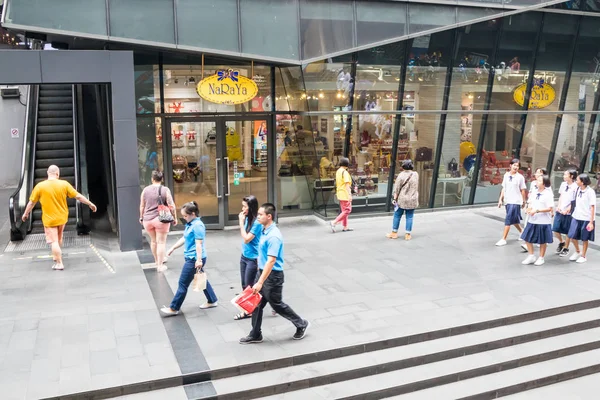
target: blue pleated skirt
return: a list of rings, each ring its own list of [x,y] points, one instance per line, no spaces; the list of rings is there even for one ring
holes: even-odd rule
[[[568,237],[574,240],[589,241],[595,241],[595,223],[594,225],[594,229],[588,232],[586,228],[590,221],[583,221],[572,218],[570,228],[568,233]]]
[[[529,243],[538,244],[551,244],[553,241],[551,225],[549,224],[538,224],[528,223],[525,228],[523,233],[521,237],[525,241]]]
[[[568,234],[570,227],[572,218],[571,215],[565,215],[558,213],[556,213],[554,219],[552,230],[561,234]]]
[[[521,220],[522,220],[521,211],[521,206],[516,204],[507,204],[506,206],[505,204],[506,213],[505,222],[505,226],[515,225],[516,224],[520,224]]]

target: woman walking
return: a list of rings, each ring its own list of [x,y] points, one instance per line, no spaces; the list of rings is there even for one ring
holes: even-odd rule
[[[148,186],[142,191],[140,203],[140,222],[150,237],[151,241],[151,249],[158,272],[165,271],[167,267],[164,263],[166,260],[166,240],[170,227],[171,223],[164,223],[159,220],[159,213],[158,209],[159,205],[167,205],[172,213],[174,221],[173,224],[177,225],[176,207],[171,194],[170,190],[162,185],[163,177],[163,173],[156,170],[151,175],[152,184]]]
[[[193,280],[197,270],[203,272],[206,265],[206,253],[205,244],[206,228],[199,216],[198,204],[195,201],[184,204],[181,209],[181,214],[186,223],[183,237],[178,240],[169,250],[167,254],[171,255],[175,249],[184,246],[184,263],[179,280],[178,289],[169,307],[163,306],[160,311],[166,316],[173,316],[178,314],[187,294],[188,288]],[[199,309],[206,309],[216,307],[218,300],[208,280],[204,291],[207,301],[201,305]]]
[[[520,224],[521,220],[521,209],[525,207],[526,201],[526,196],[525,192],[526,186],[524,176],[519,173],[520,159],[512,159],[510,166],[510,171],[505,173],[502,184],[502,189],[498,203],[498,208],[502,207],[503,203],[506,203],[505,207],[506,211],[505,224],[502,238],[494,245],[499,246],[503,246],[507,244],[506,240],[512,224],[518,231],[520,235],[523,231]]]
[[[575,198],[575,194],[577,190],[577,185],[575,181],[577,177],[578,173],[576,169],[571,169],[563,173],[563,180],[564,180],[559,189],[559,197],[553,224],[553,230],[555,237],[559,240],[559,244],[555,254],[562,255],[560,256],[569,254],[568,247],[565,247],[567,238],[566,239],[571,223],[571,205]]]
[[[253,286],[256,282],[258,268],[257,264],[258,252],[258,247],[263,228],[261,224],[256,219],[258,211],[258,202],[255,196],[249,195],[242,199],[242,210],[239,215],[239,223],[240,233],[243,239],[242,248],[242,253],[240,263],[241,286],[242,290],[249,286]],[[250,317],[252,314],[241,312],[233,318],[238,320]]]
[[[397,176],[394,187],[393,202],[395,209],[393,221],[392,232],[385,236],[391,239],[398,239],[397,234],[402,216],[406,212],[406,217],[405,240],[411,240],[411,236],[414,212],[418,205],[418,188],[419,178],[418,173],[414,171],[414,167],[411,160],[404,160],[402,164],[402,172]]]
[[[589,187],[591,181],[588,175],[584,173],[578,176],[576,181],[578,186],[575,195],[575,208],[572,214],[572,219],[565,246],[568,255],[568,245],[572,240],[576,251],[568,260],[583,263],[588,262],[586,258],[589,242],[595,240],[595,222],[596,194],[594,190]],[[580,252],[579,241],[581,239],[583,247]]]
[[[526,259],[521,263],[525,265],[535,264],[537,267],[545,263],[544,258],[548,244],[553,242],[551,226],[552,224],[552,215],[554,204],[553,192],[545,189],[551,185],[550,180],[548,176],[541,176],[537,178],[537,192],[534,197],[530,199],[529,207],[527,210],[529,217],[529,221],[523,232],[522,236],[526,244],[529,253]],[[534,254],[534,249],[533,244],[540,244],[540,255],[538,259]]]
[[[351,176],[348,170],[349,164],[349,159],[345,157],[340,158],[339,167],[336,173],[336,195],[340,204],[341,212],[334,221],[330,223],[330,228],[332,233],[336,233],[336,225],[342,222],[342,233],[354,230],[348,227],[348,216],[350,215],[352,208],[352,194],[351,190],[352,180]]]

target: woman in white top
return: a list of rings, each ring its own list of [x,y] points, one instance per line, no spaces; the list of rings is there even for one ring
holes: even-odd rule
[[[553,193],[545,188],[550,187],[551,183],[548,176],[540,176],[537,181],[538,192],[530,199],[527,211],[529,218],[529,222],[525,228],[522,236],[526,243],[529,255],[522,263],[525,265],[534,264],[538,266],[545,263],[544,258],[548,243],[553,243],[551,226],[552,222],[552,213],[554,205]],[[539,258],[534,255],[534,249],[533,244],[540,244],[540,254]]]
[[[555,237],[559,240],[559,244],[555,254],[566,255],[570,252],[565,245],[566,236],[568,233],[572,219],[571,214],[571,204],[575,199],[575,193],[578,186],[575,181],[577,177],[578,173],[576,169],[571,169],[564,172],[563,179],[564,180],[559,189],[559,197],[556,209],[553,226],[553,230]],[[565,235],[564,241],[563,239],[563,235]]]
[[[578,263],[584,263],[587,261],[586,257],[589,241],[594,241],[595,237],[595,220],[596,194],[594,190],[589,187],[591,180],[587,174],[580,174],[577,179],[578,188],[575,194],[575,208],[572,215],[572,219],[565,247],[568,248],[569,243],[572,239],[576,251],[569,259]],[[581,253],[578,242],[581,239],[583,246]]]
[[[510,171],[505,173],[502,185],[502,189],[498,203],[498,209],[505,203],[506,215],[502,239],[497,242],[495,246],[503,246],[507,244],[507,239],[511,224],[522,234],[522,229],[520,224],[521,220],[521,209],[525,207],[525,192],[526,186],[524,177],[519,172],[520,163],[519,159],[512,159],[510,167]]]

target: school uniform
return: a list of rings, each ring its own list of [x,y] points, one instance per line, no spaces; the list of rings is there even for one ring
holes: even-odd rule
[[[523,233],[522,237],[527,243],[542,244],[553,243],[552,230],[552,219],[551,212],[539,212],[529,216],[529,221]],[[543,190],[542,192],[538,192],[530,201],[530,208],[537,210],[548,209],[554,207],[554,200],[552,191],[548,190]]]
[[[513,175],[508,172],[504,176],[502,184],[504,192],[504,198],[506,213],[505,222],[505,226],[508,226],[521,223],[522,218],[521,213],[521,209],[523,202],[522,190],[526,189],[525,179],[522,174],[517,173]]]
[[[591,207],[596,205],[596,194],[594,190],[588,187],[585,190],[577,189],[575,195],[575,209],[573,213],[568,235],[569,239],[585,241],[595,241],[595,224],[591,231],[587,231],[587,226],[592,219]]]
[[[571,202],[575,199],[575,195],[578,185],[574,182],[570,185],[563,181],[559,189],[559,198],[557,204],[557,211],[555,214],[552,231],[562,234],[568,234],[572,220],[571,211],[567,214],[563,213],[571,206]]]

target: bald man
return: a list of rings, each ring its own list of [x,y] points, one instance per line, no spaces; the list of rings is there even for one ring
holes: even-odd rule
[[[96,213],[97,207],[82,195],[75,190],[69,182],[59,179],[60,175],[60,169],[55,165],[51,165],[47,171],[48,179],[37,184],[32,191],[29,202],[23,215],[21,220],[26,221],[35,205],[39,200],[42,210],[42,219],[47,243],[51,245],[54,263],[51,269],[58,270],[63,270],[62,253],[61,249],[63,240],[63,232],[68,219],[69,212],[67,202],[67,197],[71,198],[75,198],[79,201],[89,206],[92,211]]]

